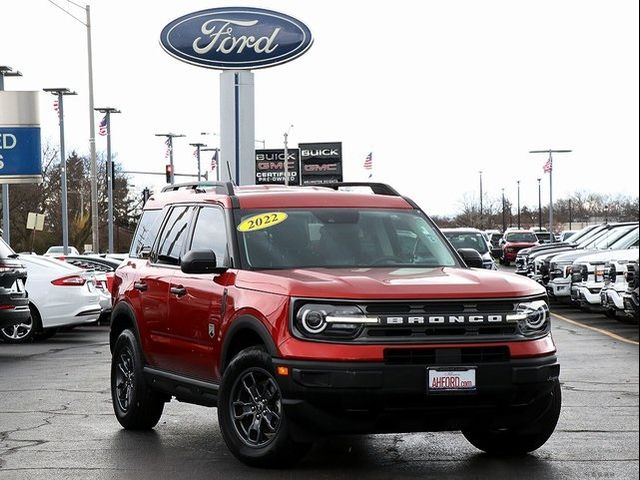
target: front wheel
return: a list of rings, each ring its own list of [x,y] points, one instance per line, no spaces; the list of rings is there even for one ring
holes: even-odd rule
[[[14,344],[27,343],[33,341],[38,338],[38,333],[42,331],[42,322],[39,313],[33,305],[29,305],[30,313],[30,318],[19,324],[0,329],[0,337],[4,342]]]
[[[548,405],[545,411],[529,425],[511,428],[492,430],[463,430],[463,434],[468,441],[477,448],[489,454],[502,456],[517,455],[523,455],[536,450],[546,443],[554,431],[559,418],[561,407],[561,391],[560,382],[556,380],[551,391],[548,395]]]
[[[165,402],[160,396],[149,388],[145,381],[143,371],[143,358],[134,333],[130,330],[124,330],[117,339],[112,356],[111,377],[111,392],[113,407],[117,420],[125,429],[138,430],[147,430],[153,428],[159,420],[162,414]]]
[[[248,348],[239,353],[232,361],[224,374],[220,388],[218,400],[218,419],[224,440],[233,455],[247,465],[263,467],[283,467],[298,461],[308,450],[309,444],[296,443],[291,439],[288,422],[283,408],[281,391],[274,376],[271,357],[260,348]]]

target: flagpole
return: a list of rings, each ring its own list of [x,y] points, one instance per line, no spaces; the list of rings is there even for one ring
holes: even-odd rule
[[[114,219],[113,196],[113,166],[111,146],[111,119],[110,115],[113,113],[122,113],[118,109],[110,107],[101,107],[94,110],[105,114],[104,120],[106,129],[107,151],[106,169],[107,189],[107,207],[108,243],[108,253],[116,253],[114,250]],[[102,127],[102,121],[100,125]]]

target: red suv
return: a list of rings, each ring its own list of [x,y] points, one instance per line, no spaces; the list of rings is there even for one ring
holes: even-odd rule
[[[517,255],[520,250],[538,245],[539,241],[538,238],[534,232],[525,230],[513,230],[505,233],[503,241],[503,254],[500,262],[504,265],[508,265],[512,262],[516,260]]]
[[[173,186],[148,200],[134,237],[129,259],[116,270],[110,342],[112,353],[111,387],[114,410],[120,424],[127,429],[152,429],[160,419],[165,403],[173,399],[217,408],[218,420],[225,442],[236,457],[249,465],[276,466],[299,460],[315,439],[325,434],[459,430],[478,449],[497,454],[520,454],[540,448],[554,431],[561,407],[558,360],[550,331],[550,315],[544,288],[526,278],[483,269],[481,258],[475,250],[455,250],[417,205],[384,184],[340,184],[323,187],[234,186],[230,184],[208,182]],[[363,193],[361,186],[368,186],[374,193]]]

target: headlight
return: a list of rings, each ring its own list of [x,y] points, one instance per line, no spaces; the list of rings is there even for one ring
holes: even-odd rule
[[[377,323],[377,317],[373,318],[365,316],[364,312],[358,307],[354,305],[305,304],[297,310],[295,315],[294,324],[295,329],[302,335],[309,338],[353,338],[359,333],[365,323]]]
[[[546,300],[537,300],[535,301],[520,303],[517,307],[515,313],[507,315],[507,321],[512,322],[517,322],[521,333],[526,336],[534,335],[548,331],[550,326],[550,311]]]

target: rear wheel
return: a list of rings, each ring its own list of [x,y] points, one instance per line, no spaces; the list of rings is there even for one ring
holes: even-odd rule
[[[31,315],[30,318],[19,324],[0,329],[0,338],[7,343],[17,344],[30,342],[37,338],[37,333],[42,331],[42,323],[39,313],[33,305],[29,305]]]
[[[561,408],[561,391],[560,382],[556,380],[548,399],[548,406],[544,413],[530,424],[518,427],[493,430],[463,430],[463,434],[468,441],[477,448],[489,454],[504,456],[515,455],[524,455],[540,448],[549,439],[556,427]]]
[[[165,402],[160,396],[149,388],[144,380],[142,355],[136,338],[132,330],[124,330],[117,339],[112,355],[111,378],[111,391],[113,407],[117,420],[125,429],[138,430],[147,430],[153,428],[159,420],[162,414]]]
[[[244,463],[252,466],[269,467],[280,467],[289,465],[301,459],[309,449],[310,444],[297,443],[292,440],[289,429],[289,423],[283,408],[281,391],[274,376],[271,357],[261,349],[253,347],[242,351],[233,359],[223,376],[218,401],[218,418],[224,440],[234,456]]]

